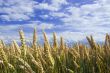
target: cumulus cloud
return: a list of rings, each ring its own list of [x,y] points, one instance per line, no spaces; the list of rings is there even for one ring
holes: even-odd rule
[[[30,0],[0,0],[0,12],[1,16],[0,14],[0,19],[6,21],[16,21],[29,20],[32,18],[30,17],[35,17],[34,13],[35,15],[35,11],[36,9],[47,10],[52,11],[56,11],[60,10],[61,6],[61,5],[65,4],[63,5],[67,4],[67,1],[65,0],[53,0],[49,1],[52,3],[50,4],[46,2],[40,3],[36,2],[38,1]]]
[[[12,30],[17,29],[21,26],[19,25],[7,25],[3,26],[5,25],[0,25],[0,30],[4,31],[8,31]]]
[[[24,25],[24,27],[28,27],[32,28],[36,27],[38,30],[47,29],[53,29],[54,27],[54,25],[49,23],[40,23],[32,22],[34,23]]]
[[[106,33],[110,33],[109,24],[110,26],[110,5],[107,3],[110,1],[106,0],[103,0],[105,1],[97,1],[96,3],[92,4],[87,4],[80,6],[82,7],[77,7],[71,6],[67,8],[66,7],[66,12],[69,12],[70,14],[65,13],[65,16],[67,17],[61,18],[60,19],[64,24],[65,27],[71,29],[69,30],[73,30],[73,32],[75,28],[76,30],[81,31],[77,34],[81,34],[80,33],[84,35],[79,35],[73,39],[77,39],[78,36],[82,36],[80,37],[86,36],[85,33],[89,34],[90,36],[89,32],[90,33],[95,36],[96,41],[97,40],[101,39],[100,40],[102,39],[100,37],[103,37],[105,34]],[[69,36],[73,35],[71,33],[67,32],[72,35]],[[102,35],[100,36],[99,38],[99,35]]]
[[[30,29],[28,28],[34,28],[32,29],[37,28],[37,30],[48,29],[53,29],[54,27],[54,25],[50,23],[45,23],[39,22],[35,21],[37,22],[33,22],[26,24],[21,25],[19,24],[14,25],[12,24],[7,25],[3,26],[5,25],[0,25],[0,30],[5,31],[11,31],[18,30],[22,28],[26,29],[26,28]]]
[[[67,0],[51,0],[52,6],[59,7],[61,7],[61,5],[67,5],[68,4]]]
[[[38,3],[33,0],[0,0],[0,12],[1,16],[0,14],[0,19],[8,21],[12,21],[10,20],[14,21],[17,20],[15,21],[24,20],[29,20],[31,16],[32,17],[34,13],[34,6]]]
[[[109,26],[110,28],[110,7],[109,3],[110,1],[108,0],[98,0],[93,3],[91,4],[86,4],[82,5],[79,7],[71,6],[71,5],[63,9],[65,10],[58,12],[50,12],[49,15],[53,17],[59,17],[57,18],[63,22],[62,25],[58,26],[60,25],[56,25],[55,28],[60,28],[64,29],[67,28],[66,32],[60,32],[59,36],[60,34],[65,35],[64,37],[68,40],[70,38],[72,39],[70,40],[77,41],[78,41],[80,37],[80,41],[81,39],[83,40],[86,36],[93,35],[95,39],[95,40],[99,41],[103,41],[104,37],[104,36],[106,33],[110,33],[109,30],[110,32]],[[78,31],[76,32],[73,31]],[[67,37],[65,36],[68,35]]]
[[[39,9],[44,10],[42,9],[46,10],[53,11],[58,11],[60,9],[57,7],[52,6],[47,3],[41,3],[37,5],[36,4],[36,9]]]
[[[67,5],[69,3],[65,0],[50,0],[50,4],[46,2],[37,4],[36,7],[38,9],[42,9],[52,11],[59,11],[62,7],[62,5]]]

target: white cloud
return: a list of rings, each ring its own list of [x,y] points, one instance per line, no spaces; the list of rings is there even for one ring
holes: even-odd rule
[[[27,20],[31,18],[29,17],[32,17],[34,13],[34,6],[38,3],[32,0],[0,0],[1,1],[0,4],[0,13],[2,13],[2,15],[0,15],[0,17],[1,19],[9,21],[11,20],[15,21],[13,20]]]
[[[49,1],[52,3],[50,4],[43,2],[45,3],[39,3],[33,0],[9,0],[3,1],[5,0],[0,0],[0,13],[2,13],[2,15],[0,15],[0,19],[8,21],[12,21],[10,20],[15,21],[28,20],[32,17],[34,16],[34,11],[37,9],[46,10],[53,11],[57,11],[61,9],[59,8],[63,7],[60,5],[64,5],[68,4],[66,0],[53,0]]]
[[[19,25],[7,25],[3,26],[5,25],[0,25],[0,30],[4,31],[8,31],[17,29],[21,26]]]
[[[46,10],[44,9],[51,11],[58,11],[60,8],[62,4],[67,4],[67,1],[65,0],[52,0],[51,3],[52,4],[44,3],[37,3],[36,1],[32,0],[0,0],[0,13],[3,15],[0,15],[0,19],[2,20],[9,21],[13,20],[11,21],[18,21],[27,20],[31,19],[32,16],[33,18],[35,13],[33,12],[37,9]]]
[[[67,5],[69,3],[65,0],[51,0],[52,6],[57,7],[61,7],[61,5]]]
[[[86,41],[86,36],[88,36],[92,35],[95,41],[97,41],[101,42],[105,40],[105,34],[101,33],[96,33],[98,32],[94,33],[96,32],[92,33],[94,32],[89,33],[91,32],[87,33],[89,32],[76,32],[72,31],[74,32],[70,31],[65,31],[63,32],[57,33],[57,35],[58,37],[63,36],[65,41],[70,42],[74,42],[72,41],[76,42],[81,41]]]
[[[34,7],[36,7],[36,9],[43,9],[53,11],[58,11],[60,9],[57,7],[52,6],[47,3],[40,3]]]
[[[58,18],[63,17],[65,17],[69,16],[62,12],[50,12],[49,15],[53,17],[60,17]]]
[[[25,20],[29,20],[31,18],[29,16],[22,14],[20,14],[16,13],[18,14],[14,14],[2,15],[0,17],[3,21],[4,20],[11,21],[9,20],[15,21],[13,20],[20,21]]]
[[[39,23],[33,22],[35,23],[28,24],[23,27],[29,27],[34,28],[35,27],[39,30],[46,29],[50,29],[54,28],[54,25],[49,23]]]
[[[50,16],[46,14],[47,15],[38,15],[42,18],[45,19],[50,18]]]
[[[49,14],[54,17],[59,17],[59,19],[63,22],[61,26],[56,25],[56,27],[60,27],[62,29],[67,28],[69,29],[64,32],[60,32],[59,36],[60,35],[62,34],[63,35],[65,39],[70,40],[68,39],[75,41],[81,40],[81,39],[83,40],[86,36],[93,35],[95,39],[95,40],[100,41],[104,41],[104,38],[106,33],[110,33],[110,28],[109,30],[110,26],[110,4],[109,6],[110,1],[109,0],[105,0],[101,1],[101,0],[100,1],[98,0],[96,3],[92,4],[87,4],[83,5],[80,7],[78,7],[70,6],[64,9],[65,13],[63,12],[53,12]],[[79,32],[74,32],[74,30],[76,30]],[[63,18],[60,18],[61,17]]]
[[[57,11],[61,9],[62,5],[67,5],[69,3],[65,0],[50,0],[50,4],[48,3],[40,3],[35,6],[37,9],[43,9],[51,11]]]
[[[37,22],[33,22],[26,24],[21,25],[19,24],[14,25],[12,24],[6,25],[6,23],[4,27],[4,25],[0,25],[0,30],[5,31],[6,31],[9,30],[7,31],[17,30],[21,28],[25,29],[26,28],[35,28],[36,26],[37,30],[48,29],[53,29],[54,27],[54,25],[49,23],[44,23],[36,21]]]

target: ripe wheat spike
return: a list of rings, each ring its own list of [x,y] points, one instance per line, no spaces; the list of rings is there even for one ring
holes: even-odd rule
[[[57,36],[55,32],[53,34],[53,38],[52,43],[49,42],[51,39],[45,34],[47,33],[43,31],[44,43],[44,45],[40,44],[38,40],[39,40],[36,29],[34,29],[33,34],[33,39],[31,44],[27,44],[23,30],[19,30],[19,35],[20,39],[17,43],[16,40],[12,39],[13,40],[11,44],[7,44],[2,40],[0,40],[0,73],[110,73],[110,35],[108,34],[106,34],[105,39],[105,41],[101,44],[94,40],[93,37],[93,36],[88,37],[88,35],[86,38],[88,42],[88,44],[84,44],[80,42],[76,42],[75,44],[67,44],[67,43],[62,36],[60,39],[60,41],[57,40]],[[18,43],[20,40],[21,44]],[[48,40],[49,38],[50,40]]]

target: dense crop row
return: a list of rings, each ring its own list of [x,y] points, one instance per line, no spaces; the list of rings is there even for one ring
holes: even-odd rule
[[[33,37],[33,42],[31,46],[26,45],[26,42],[24,34],[22,30],[20,30],[19,33],[20,34],[21,46],[18,45],[15,40],[9,45],[5,45],[5,44],[1,39],[0,44],[0,73],[110,73],[110,35],[107,34],[104,43],[100,45],[97,42],[96,44],[92,36],[88,37],[87,38],[88,42],[90,46],[88,48],[87,45],[79,44],[78,43],[73,45],[73,47],[70,47],[64,43],[62,36],[58,45],[57,38],[57,37],[55,33],[53,33],[53,45],[50,45],[50,44],[47,37],[45,32],[43,32],[44,38],[44,46],[41,46],[37,41],[37,37],[36,30],[34,30]]]

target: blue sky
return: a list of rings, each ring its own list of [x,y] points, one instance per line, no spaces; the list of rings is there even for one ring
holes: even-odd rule
[[[70,42],[73,41],[80,41],[85,40],[85,37],[91,35],[93,35],[95,40],[98,41],[104,41],[104,38],[106,33],[110,33],[110,0],[0,0],[0,39],[4,39],[2,40],[8,41],[12,39],[18,40],[19,39],[18,32],[19,28],[23,28],[23,29],[25,32],[26,39],[29,41],[32,40],[32,32],[34,27],[37,27],[37,31],[39,39],[40,40],[42,40],[42,28],[44,28],[47,33],[48,36],[51,40],[52,36],[52,32],[56,32],[59,40],[60,35],[61,36],[63,36],[65,40]]]

